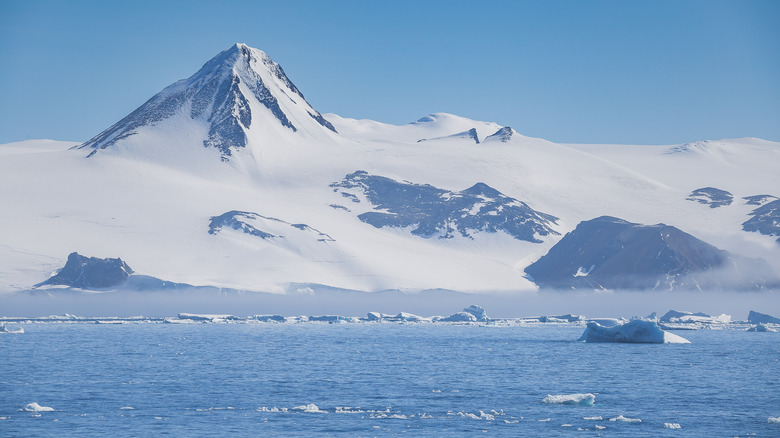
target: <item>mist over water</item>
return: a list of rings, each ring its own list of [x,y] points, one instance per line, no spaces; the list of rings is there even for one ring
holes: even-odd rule
[[[230,314],[242,317],[261,314],[276,314],[285,316],[321,315],[365,316],[367,312],[379,312],[389,314],[407,312],[423,316],[447,316],[473,304],[483,307],[491,318],[506,318],[548,315],[579,314],[588,317],[644,317],[655,311],[659,316],[671,309],[706,313],[711,315],[730,314],[734,320],[745,320],[750,310],[780,316],[780,297],[777,292],[574,292],[570,291],[510,292],[477,294],[442,290],[434,290],[411,293],[392,291],[368,293],[313,286],[282,294],[193,289],[157,291],[122,291],[103,293],[43,292],[0,295],[0,316],[15,317],[33,317],[68,314],[80,316],[147,316],[152,317],[173,316],[179,313],[205,313]]]

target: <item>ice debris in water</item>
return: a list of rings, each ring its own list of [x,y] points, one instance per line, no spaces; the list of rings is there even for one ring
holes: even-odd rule
[[[553,395],[549,395],[542,400],[543,403],[553,404],[582,405],[592,406],[595,401],[595,395],[591,393],[586,393],[582,394],[573,394]]]
[[[762,323],[758,323],[746,330],[749,332],[775,332],[778,331],[774,329],[769,327],[765,324]]]
[[[768,423],[771,424],[780,424],[780,417],[769,417],[768,419]]]
[[[22,327],[9,327],[2,323],[0,323],[0,333],[21,334],[25,333]]]
[[[292,407],[291,410],[304,412],[309,413],[324,413],[327,411],[320,410],[318,406],[316,404],[310,403],[310,404]]]
[[[43,406],[39,405],[37,402],[34,402],[27,404],[24,408],[25,411],[32,412],[50,412],[55,410],[51,407]]]
[[[611,327],[604,327],[597,323],[593,322],[588,323],[585,330],[578,341],[591,343],[598,342],[633,343],[690,343],[689,341],[677,335],[662,330],[655,321],[641,320],[631,320],[624,324]]]
[[[626,417],[621,414],[621,415],[618,416],[613,418],[610,418],[609,421],[614,422],[638,423],[640,423],[643,421],[640,419],[635,419]]]
[[[667,429],[680,429],[682,428],[680,424],[678,423],[664,423],[664,428]]]

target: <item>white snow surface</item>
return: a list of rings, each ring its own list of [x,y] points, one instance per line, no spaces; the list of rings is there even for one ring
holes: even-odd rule
[[[574,404],[579,405],[585,405],[590,406],[594,404],[595,400],[595,395],[591,393],[583,393],[581,394],[549,395],[542,400],[542,402],[550,404],[565,404],[570,405]]]
[[[579,341],[591,343],[689,343],[689,341],[677,335],[662,330],[655,321],[643,320],[633,320],[623,324],[609,327],[605,327],[595,322],[589,322]]]
[[[256,98],[249,99],[253,117],[246,148],[235,150],[227,163],[215,149],[203,147],[207,126],[183,113],[147,127],[86,159],[86,150],[70,149],[80,143],[45,140],[32,140],[0,145],[0,205],[8,206],[0,214],[0,293],[26,289],[50,277],[74,250],[91,257],[120,257],[138,273],[178,283],[282,293],[293,283],[309,283],[365,291],[393,289],[412,291],[439,288],[469,292],[534,291],[536,287],[522,272],[581,221],[608,215],[639,223],[673,225],[720,248],[748,257],[763,257],[780,272],[780,257],[773,237],[742,231],[741,226],[755,206],[746,206],[741,197],[762,194],[780,196],[780,143],[748,138],[698,142],[694,144],[650,146],[559,144],[514,133],[508,142],[477,143],[445,137],[475,128],[481,141],[501,128],[500,124],[435,112],[412,124],[398,126],[325,114],[338,133],[323,128],[306,113],[309,105],[259,66],[249,65],[257,70],[299,131],[287,129]],[[404,229],[375,228],[356,217],[369,209],[367,202],[353,203],[328,186],[356,170],[458,192],[481,182],[540,211],[558,217],[557,235],[542,236],[540,244],[517,240],[504,233],[477,232],[473,239],[457,236],[451,239],[421,238]],[[210,218],[235,209],[294,224],[306,224],[334,240],[318,242],[309,232],[285,232],[284,238],[264,239],[234,230],[208,234]],[[692,190],[713,186],[733,193],[734,204],[714,209],[685,199]],[[582,267],[578,275],[587,275],[590,267]],[[435,141],[417,143],[422,138],[439,138]]]

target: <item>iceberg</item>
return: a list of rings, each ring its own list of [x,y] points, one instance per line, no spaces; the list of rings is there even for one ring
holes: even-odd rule
[[[748,322],[756,324],[761,323],[765,323],[780,324],[780,318],[773,317],[767,314],[764,314],[750,310],[748,317]]]
[[[758,323],[755,325],[746,330],[749,332],[775,332],[778,330],[773,329],[762,323]]]
[[[279,322],[281,323],[286,322],[286,318],[284,316],[278,315],[254,315],[253,319],[260,322]]]
[[[30,412],[50,412],[55,410],[51,407],[43,406],[39,405],[37,402],[34,402],[27,404],[24,408],[25,411]]]
[[[298,411],[308,413],[328,413],[325,411],[320,409],[316,404],[310,403],[310,404],[292,407],[291,410],[296,411]]]
[[[586,393],[582,394],[576,394],[554,395],[549,395],[542,400],[543,403],[554,404],[581,405],[592,406],[595,401],[595,395],[591,393]]]
[[[627,343],[690,343],[689,341],[677,335],[662,330],[655,321],[641,320],[632,320],[630,322],[612,327],[606,327],[594,322],[589,322],[583,334],[577,341],[592,343],[604,342]]]
[[[625,417],[622,414],[618,416],[613,418],[610,418],[609,421],[614,422],[637,423],[641,423],[642,421],[643,420],[637,418],[637,419]]]
[[[768,419],[768,423],[771,424],[780,424],[780,417],[769,417]]]
[[[471,313],[467,312],[457,312],[445,318],[440,319],[441,322],[477,322],[477,317]]]
[[[478,321],[487,321],[490,319],[486,314],[485,309],[476,305],[472,305],[462,310],[467,313],[469,313],[475,316]]]
[[[179,319],[183,319],[204,322],[223,322],[229,320],[239,320],[242,319],[233,315],[225,314],[199,314],[183,313],[179,313],[178,316]]]

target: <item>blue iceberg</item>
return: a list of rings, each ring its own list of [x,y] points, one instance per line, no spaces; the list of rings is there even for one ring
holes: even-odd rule
[[[606,327],[594,322],[589,322],[584,332],[578,341],[592,343],[604,342],[621,343],[690,343],[689,341],[677,335],[662,330],[655,321],[643,320],[633,320],[626,323],[610,327]]]

